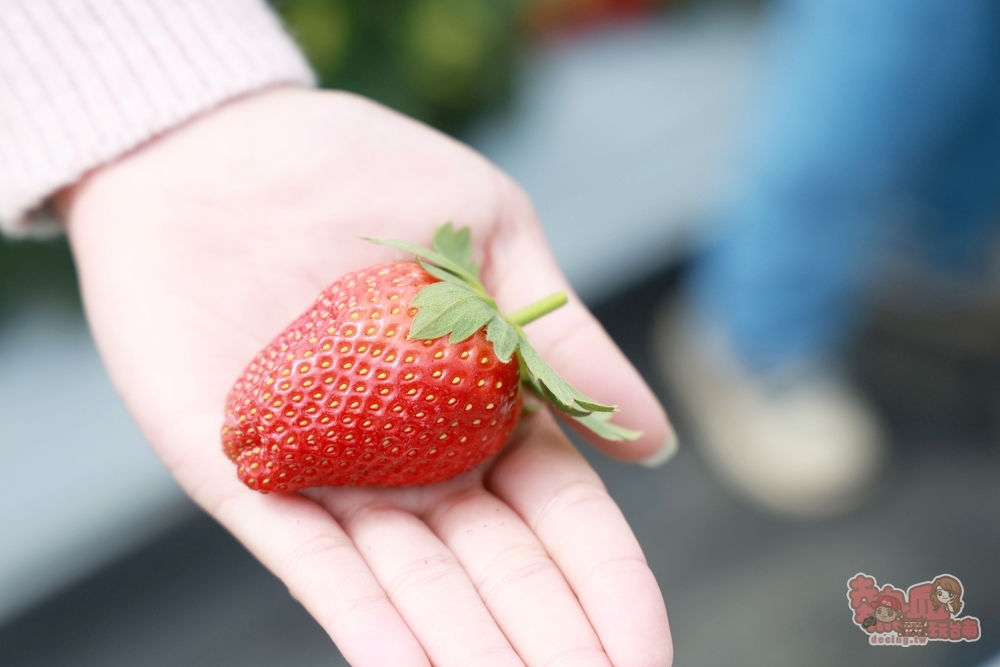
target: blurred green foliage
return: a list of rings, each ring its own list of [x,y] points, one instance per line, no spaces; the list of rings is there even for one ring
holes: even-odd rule
[[[566,26],[594,23],[677,3],[683,0],[270,0],[305,53],[324,87],[357,92],[453,134],[459,131],[478,114],[502,105],[512,92],[521,47],[530,32],[532,37]],[[41,242],[16,242],[0,238],[0,313],[15,304],[41,298],[78,309],[77,285],[71,255],[64,239]]]
[[[455,131],[481,111],[501,103],[510,93],[520,37],[520,0],[274,0],[274,5],[307,55],[325,87],[350,90],[372,98],[447,131]],[[65,239],[17,242],[0,237],[0,318],[10,307],[40,299],[75,309],[80,307],[72,258]]]
[[[74,309],[80,308],[75,270],[69,247],[64,237],[43,241],[13,241],[0,237],[0,318],[6,309],[40,299],[56,305]]]
[[[316,71],[323,87],[355,91],[444,130],[456,132],[479,112],[502,104],[511,92],[519,48],[522,41],[521,18],[522,0],[273,0],[274,5]]]

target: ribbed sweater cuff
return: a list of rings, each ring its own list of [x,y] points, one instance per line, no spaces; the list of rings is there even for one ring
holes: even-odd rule
[[[87,172],[118,157],[163,132],[227,100],[280,82],[313,86],[314,78],[304,59],[263,0],[0,0],[0,230],[14,236],[41,235],[51,231],[56,222],[45,212],[44,201],[59,189],[75,182]]]

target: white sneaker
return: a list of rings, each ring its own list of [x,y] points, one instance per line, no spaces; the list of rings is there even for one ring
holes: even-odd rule
[[[761,507],[786,517],[815,518],[843,513],[860,504],[873,488],[885,458],[885,445],[879,421],[871,407],[834,372],[823,368],[798,369],[767,378],[755,377],[744,369],[721,330],[697,321],[683,307],[661,308],[655,328],[657,356],[661,370],[689,420],[697,444],[714,470],[734,493]]]

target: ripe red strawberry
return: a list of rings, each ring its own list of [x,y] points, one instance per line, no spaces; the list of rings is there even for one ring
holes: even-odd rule
[[[455,346],[446,337],[416,341],[407,339],[416,310],[409,304],[420,290],[437,280],[414,262],[379,265],[343,277],[326,289],[313,306],[258,355],[229,395],[223,437],[225,451],[238,465],[238,475],[251,489],[288,491],[321,485],[375,485],[398,486],[436,482],[471,469],[496,452],[506,442],[521,413],[522,399],[516,358],[500,363],[482,329]]]
[[[240,480],[258,491],[294,491],[313,486],[365,485],[398,486],[424,484],[445,480],[475,467],[502,447],[520,418],[523,400],[521,384],[607,439],[635,438],[639,435],[608,422],[613,407],[594,402],[564,382],[529,345],[519,326],[565,303],[567,297],[559,293],[508,316],[500,314],[478,280],[468,229],[456,232],[447,224],[436,232],[432,251],[400,241],[377,241],[416,253],[417,262],[377,265],[343,277],[326,289],[312,306],[257,355],[228,394],[222,437],[224,453],[237,464]]]

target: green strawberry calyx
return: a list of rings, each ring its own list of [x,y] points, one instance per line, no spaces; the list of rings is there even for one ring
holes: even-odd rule
[[[497,358],[506,364],[516,354],[523,382],[529,390],[604,439],[613,441],[636,440],[642,433],[611,423],[611,414],[617,410],[616,406],[603,404],[586,396],[567,383],[530,345],[521,327],[567,303],[566,293],[558,292],[507,315],[502,314],[479,280],[479,268],[473,257],[471,234],[468,228],[454,229],[449,222],[437,229],[430,248],[400,240],[380,238],[365,238],[369,241],[413,253],[420,267],[441,281],[427,286],[415,296],[410,305],[417,308],[408,338],[417,340],[434,339],[448,335],[450,344],[460,343],[485,326],[487,340],[492,344]]]

